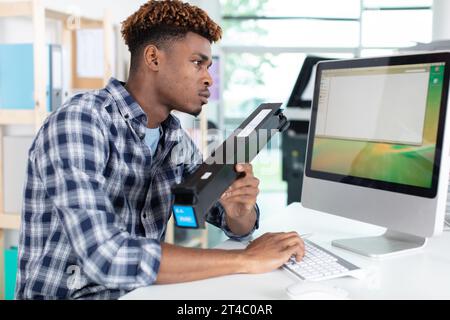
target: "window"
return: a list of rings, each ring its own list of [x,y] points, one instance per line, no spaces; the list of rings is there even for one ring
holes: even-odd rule
[[[368,10],[363,13],[362,20],[362,45],[365,47],[403,47],[412,46],[419,42],[431,42],[432,29],[432,12],[428,9],[421,9],[419,10]]]
[[[352,20],[344,21],[287,18],[285,19],[261,19],[237,20],[225,31],[224,38],[222,45],[232,45],[245,43],[245,46],[291,47],[358,47],[359,23]]]
[[[294,16],[344,18],[358,18],[360,11],[360,0],[342,0],[338,1],[328,0],[316,0],[312,1],[298,0],[221,0],[222,8],[222,12],[224,16],[234,15],[239,16],[251,15],[258,16],[270,16],[281,17]]]
[[[394,8],[398,7],[402,8],[409,8],[426,7],[428,10],[432,4],[432,0],[364,0],[365,7],[372,8],[376,7],[381,8]]]
[[[233,129],[262,102],[279,102],[283,103],[287,101],[305,58],[306,54],[301,52],[272,54],[272,53],[230,52],[224,55],[225,61],[225,68],[224,77],[225,89],[223,95],[223,104],[225,112],[226,124],[229,124],[228,128]],[[329,56],[339,58],[351,58],[353,54],[331,53],[316,52],[311,54],[322,56]]]

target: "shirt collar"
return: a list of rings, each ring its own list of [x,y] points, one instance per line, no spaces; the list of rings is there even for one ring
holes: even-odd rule
[[[147,121],[147,116],[141,107],[131,95],[124,87],[125,83],[111,77],[105,89],[111,94],[117,105],[122,116],[126,120],[131,119],[135,119],[143,123],[146,127]]]
[[[139,123],[139,128],[136,128],[140,137],[144,138],[148,119],[146,114],[142,108],[126,89],[124,86],[124,82],[120,81],[113,77],[111,77],[105,89],[111,94],[117,105],[122,117],[127,121],[129,120],[133,124],[137,122]],[[174,115],[170,114],[161,124],[162,129],[171,133],[181,128],[179,120]],[[170,134],[169,140],[178,140],[174,134]]]

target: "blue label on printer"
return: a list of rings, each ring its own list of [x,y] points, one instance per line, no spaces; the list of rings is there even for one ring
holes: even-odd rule
[[[182,227],[188,227],[195,228],[197,227],[197,223],[194,211],[192,207],[188,206],[182,206],[174,205],[173,208],[174,218],[175,216],[177,226]]]

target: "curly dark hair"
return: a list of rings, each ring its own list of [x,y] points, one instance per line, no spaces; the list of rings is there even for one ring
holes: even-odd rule
[[[151,0],[144,4],[134,13],[122,22],[122,27],[121,32],[126,44],[131,52],[132,66],[133,67],[136,55],[147,45],[151,43],[160,48],[165,48],[171,41],[183,39],[188,32],[194,32],[208,39],[211,43],[219,40],[222,36],[222,29],[209,17],[205,11],[197,7],[178,0],[165,0],[163,1]]]

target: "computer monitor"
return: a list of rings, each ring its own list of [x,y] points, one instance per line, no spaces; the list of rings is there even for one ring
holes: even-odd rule
[[[445,213],[447,189],[449,176],[448,103],[450,52],[436,52],[423,54],[318,62],[308,141],[305,171],[302,192],[302,206],[309,208],[385,227],[387,231],[383,236],[334,240],[331,244],[371,257],[381,257],[419,248],[425,245],[426,238],[442,232]]]

